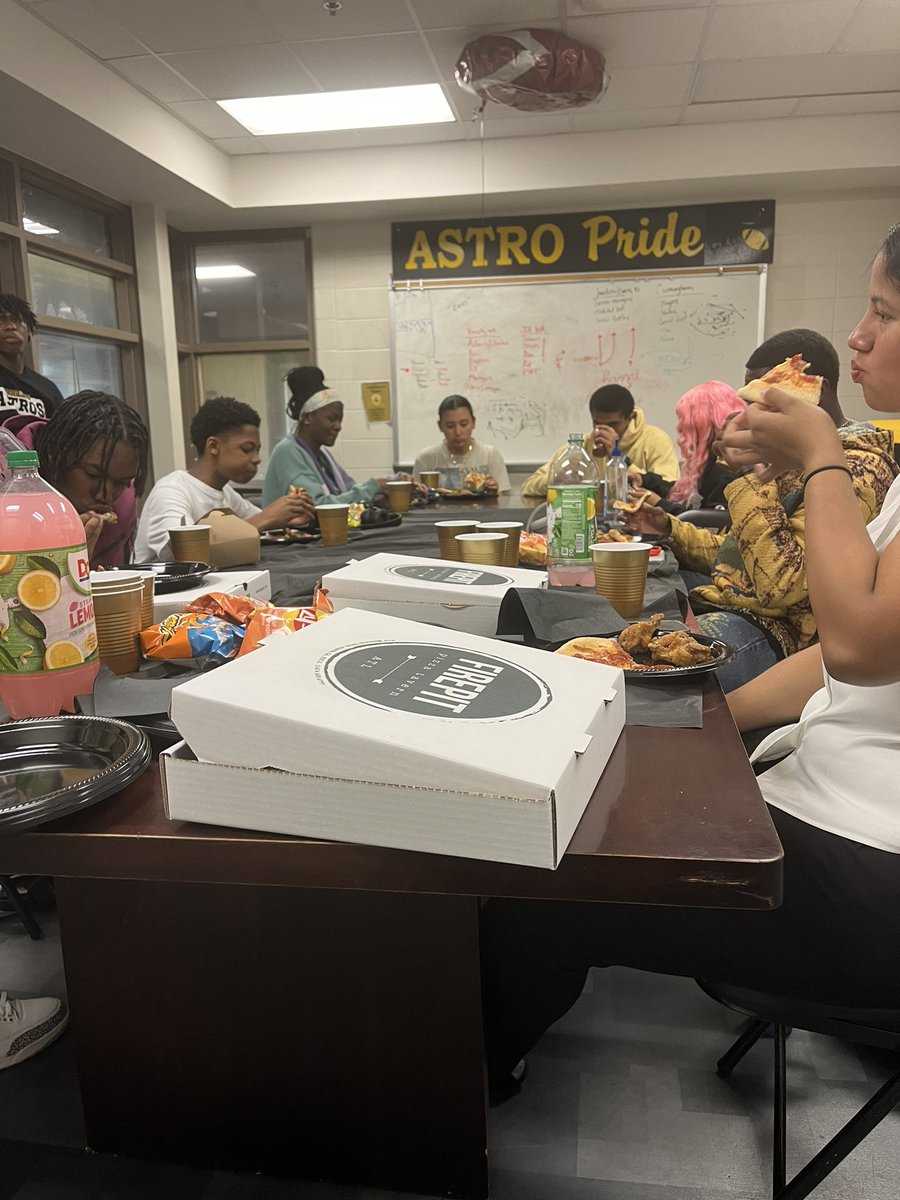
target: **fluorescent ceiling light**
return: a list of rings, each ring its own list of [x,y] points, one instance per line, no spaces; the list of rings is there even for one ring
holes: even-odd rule
[[[383,88],[224,100],[217,103],[252,133],[260,135],[313,132],[450,122],[456,119],[438,83]]]
[[[26,232],[35,235],[55,235],[60,233],[60,230],[27,217],[23,217],[23,226]]]
[[[226,279],[254,277],[256,273],[242,266],[235,264],[228,265],[208,266],[196,266],[195,271],[197,280]]]

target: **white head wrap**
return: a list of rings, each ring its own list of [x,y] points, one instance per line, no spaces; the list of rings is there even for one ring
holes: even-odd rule
[[[323,389],[312,396],[303,404],[300,415],[302,417],[310,415],[316,411],[328,405],[336,402],[340,402],[340,398],[337,393],[329,389]]]

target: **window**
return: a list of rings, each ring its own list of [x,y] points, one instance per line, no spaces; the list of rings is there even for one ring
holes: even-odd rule
[[[195,269],[199,341],[209,343],[245,341],[295,341],[309,338],[305,242],[295,239],[282,241],[213,243],[196,246]]]
[[[28,265],[32,288],[32,306],[39,320],[45,316],[115,329],[118,323],[113,278],[80,267],[28,253]]]
[[[54,381],[65,396],[86,389],[100,390],[122,397],[124,389],[120,346],[93,339],[42,332],[37,334],[42,372]]]
[[[23,224],[26,232],[45,239],[48,243],[56,241],[93,255],[113,258],[108,217],[104,213],[90,209],[81,204],[48,191],[33,183],[26,183],[22,186],[23,208]]]
[[[308,352],[274,352],[263,353],[203,354],[199,360],[201,402],[220,395],[233,396],[252,406],[260,415],[261,464],[259,473],[263,475],[271,449],[287,430],[286,405],[289,393],[284,380],[286,375],[293,367],[309,361]]]

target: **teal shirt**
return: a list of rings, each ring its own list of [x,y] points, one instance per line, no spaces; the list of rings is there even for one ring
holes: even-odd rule
[[[294,436],[289,435],[280,440],[273,451],[268,464],[262,494],[262,506],[266,507],[275,500],[287,494],[291,485],[302,488],[309,494],[315,504],[368,503],[379,493],[380,487],[376,479],[370,479],[361,484],[350,481],[352,486],[348,490],[338,493],[331,493],[316,466],[311,454],[303,450]]]

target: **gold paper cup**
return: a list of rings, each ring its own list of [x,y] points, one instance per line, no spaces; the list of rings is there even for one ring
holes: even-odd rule
[[[460,562],[475,563],[494,565],[502,565],[504,561],[504,556],[507,543],[507,534],[498,532],[476,532],[472,533],[456,534],[456,543],[459,550]]]
[[[590,546],[593,561],[596,592],[605,598],[622,617],[628,619],[640,616],[642,609],[649,562],[650,543],[597,543]]]
[[[96,593],[100,591],[116,591],[125,586],[129,587],[144,579],[144,573],[122,569],[120,570],[92,571],[90,575],[90,582],[92,593]]]
[[[125,675],[133,673],[139,669],[141,661],[140,647],[136,638],[131,649],[118,653],[104,653],[101,647],[100,656],[101,660],[117,675]]]
[[[460,552],[455,539],[457,535],[476,532],[478,522],[470,520],[448,520],[435,523],[439,544],[440,556],[443,560],[460,561]]]
[[[210,530],[208,526],[197,525],[191,526],[186,525],[168,531],[174,560],[184,562],[209,562],[210,542]]]
[[[335,546],[347,544],[348,539],[348,524],[349,504],[336,504],[334,505],[316,505],[315,510],[323,546]]]
[[[395,513],[403,514],[409,511],[412,489],[412,481],[408,480],[389,481],[384,481],[383,488],[391,510]]]
[[[440,479],[440,471],[424,471],[419,473],[420,482],[427,488],[438,488]]]
[[[155,590],[154,577],[151,573],[143,576],[143,584],[140,609],[140,626],[142,630],[154,624],[154,600]]]
[[[482,522],[478,524],[477,532],[503,532],[507,539],[503,561],[504,566],[516,567],[518,563],[518,556],[520,536],[524,524],[520,522],[510,522],[499,521],[495,522]]]

